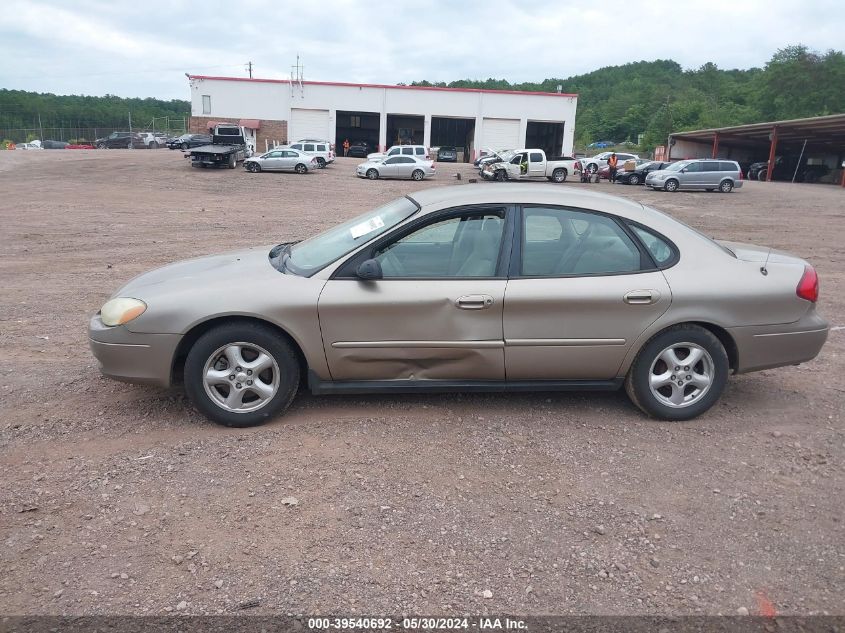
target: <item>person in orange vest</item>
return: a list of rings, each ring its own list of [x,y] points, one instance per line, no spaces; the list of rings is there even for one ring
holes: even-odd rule
[[[615,183],[616,176],[617,172],[618,162],[618,156],[613,152],[608,160],[609,172],[609,180],[611,183]]]
[[[350,143],[348,139],[345,139],[342,145],[344,153],[344,157],[348,156],[348,152],[350,147]]]

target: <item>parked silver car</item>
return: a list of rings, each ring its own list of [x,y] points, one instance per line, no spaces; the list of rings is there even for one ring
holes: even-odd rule
[[[244,167],[248,172],[257,173],[263,171],[293,171],[300,174],[319,167],[317,158],[300,151],[292,149],[277,148],[269,151],[259,156],[249,158],[244,161]]]
[[[357,167],[356,176],[373,180],[383,178],[411,179],[419,181],[435,175],[435,165],[432,160],[423,159],[413,156],[399,155],[377,160],[364,162]]]
[[[199,411],[218,423],[239,427],[263,423],[287,408],[301,384],[316,393],[615,389],[624,386],[635,405],[656,418],[685,421],[707,411],[721,396],[729,375],[801,363],[816,357],[828,335],[828,324],[817,312],[818,278],[814,269],[801,258],[764,247],[712,240],[669,216],[632,201],[580,189],[541,184],[504,184],[494,187],[479,184],[425,189],[398,199],[306,240],[184,260],[137,276],[118,290],[89,321],[90,344],[104,374],[123,380],[169,386],[180,379]]]
[[[741,168],[736,161],[705,159],[680,161],[670,165],[664,169],[649,173],[645,181],[645,185],[654,189],[660,189],[671,192],[679,190],[700,190],[713,191],[717,189],[725,194],[736,188],[742,188],[743,178]]]

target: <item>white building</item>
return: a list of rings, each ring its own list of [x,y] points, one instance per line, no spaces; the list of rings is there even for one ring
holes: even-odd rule
[[[253,130],[257,149],[263,150],[268,143],[289,142],[309,138],[330,140],[340,148],[344,140],[367,142],[374,151],[402,142],[429,146],[454,145],[470,161],[484,148],[538,147],[553,155],[571,155],[578,95],[571,94],[323,82],[216,77],[189,75],[192,110],[191,130],[199,132],[218,120],[239,121]]]

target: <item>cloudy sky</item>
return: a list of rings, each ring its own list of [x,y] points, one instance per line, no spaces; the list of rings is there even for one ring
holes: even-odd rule
[[[317,0],[294,2],[285,0],[207,1],[2,0],[0,27],[0,88],[75,94],[189,98],[185,73],[246,77],[245,62],[253,61],[255,77],[288,78],[298,53],[302,58],[306,80],[393,83],[417,80],[448,81],[465,78],[504,78],[513,82],[566,77],[633,60],[673,59],[690,69],[711,60],[723,68],[762,66],[779,47],[800,43],[821,51],[845,46],[843,0],[815,0],[803,4],[794,0],[614,0],[546,1],[466,0]]]

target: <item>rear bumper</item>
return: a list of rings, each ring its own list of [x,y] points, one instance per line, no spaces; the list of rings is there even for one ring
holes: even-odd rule
[[[827,339],[829,327],[826,321],[817,314],[814,309],[798,321],[790,324],[731,328],[728,330],[737,345],[738,353],[738,362],[737,373],[742,373],[789,365],[795,365],[811,360],[816,357]]]
[[[152,384],[168,388],[171,384],[172,365],[176,350],[182,336],[178,334],[141,334],[131,332],[122,326],[114,327],[104,326],[99,316],[95,315],[89,323],[89,343],[93,354],[99,363],[101,374],[114,379],[127,382]]]

